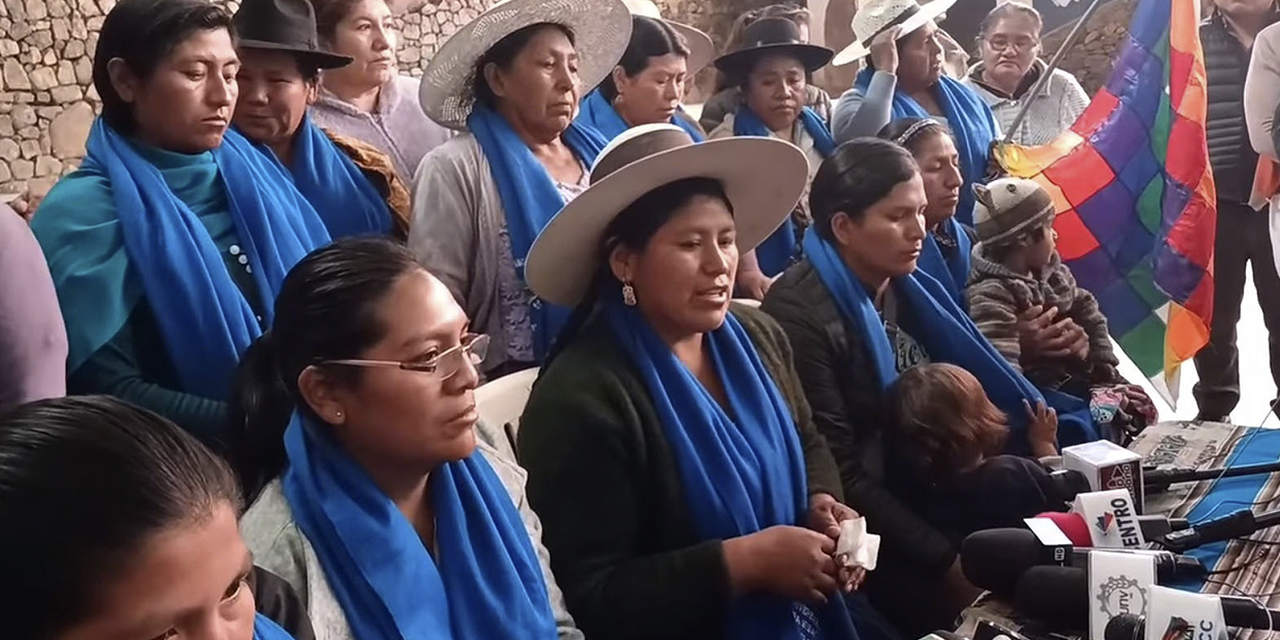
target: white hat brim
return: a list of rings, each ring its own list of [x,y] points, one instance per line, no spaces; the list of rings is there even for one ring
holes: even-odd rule
[[[620,168],[585,190],[554,216],[532,245],[525,266],[525,277],[530,290],[545,301],[568,307],[576,306],[587,294],[603,256],[599,254],[603,233],[620,212],[653,189],[687,178],[704,177],[720,181],[733,208],[738,250],[743,253],[756,247],[773,233],[789,216],[803,193],[808,179],[808,162],[802,151],[785,141],[764,137],[731,137],[692,144],[651,155]]]
[[[920,28],[928,22],[939,17],[955,4],[956,0],[934,0],[920,6],[919,10],[900,24],[901,29],[897,38],[900,39]],[[856,40],[836,54],[831,62],[831,66],[843,66],[864,58],[870,54],[869,46],[871,38],[864,40]]]
[[[668,20],[667,23],[679,34],[683,37],[690,52],[687,59],[687,71],[689,75],[695,74],[711,63],[715,56],[715,46],[710,36],[704,32],[689,25]]]
[[[621,0],[507,0],[490,8],[455,32],[433,56],[424,72],[420,86],[420,104],[427,116],[440,126],[463,131],[474,104],[473,85],[476,65],[481,57],[503,38],[523,28],[540,23],[550,23],[564,25],[574,34],[580,84],[584,92],[597,85],[613,70],[628,46],[632,25],[631,14]]]

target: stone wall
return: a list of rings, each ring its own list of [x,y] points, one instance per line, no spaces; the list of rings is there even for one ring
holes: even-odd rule
[[[1098,9],[1085,26],[1085,31],[1074,46],[1065,55],[1060,64],[1061,68],[1075,75],[1087,92],[1091,96],[1105,83],[1111,72],[1115,58],[1119,53],[1136,5],[1136,0],[1114,0]],[[1068,24],[1043,37],[1043,47],[1046,57],[1053,55],[1061,45],[1073,25]]]
[[[77,167],[84,153],[84,140],[101,103],[92,86],[92,57],[103,18],[117,0],[0,0],[0,189],[0,193],[31,191],[43,195],[59,177]],[[422,67],[447,36],[476,15],[493,0],[437,0],[404,14],[396,21],[401,35],[397,53],[402,70],[420,76]]]

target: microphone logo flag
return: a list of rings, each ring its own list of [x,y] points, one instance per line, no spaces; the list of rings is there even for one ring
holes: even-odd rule
[[[1115,520],[1115,515],[1111,512],[1107,512],[1097,517],[1097,526],[1098,530],[1104,533],[1108,532]]]

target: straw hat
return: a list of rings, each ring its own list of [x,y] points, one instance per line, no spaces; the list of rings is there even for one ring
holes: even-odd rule
[[[867,0],[859,8],[852,21],[852,28],[854,35],[854,42],[837,54],[832,61],[833,66],[841,66],[865,57],[870,54],[869,45],[871,40],[880,33],[894,26],[901,26],[899,39],[913,32],[932,20],[939,19],[957,0],[934,0],[920,5],[914,0]]]
[[[692,26],[663,18],[657,5],[651,0],[623,0],[632,15],[662,20],[666,23],[683,38],[690,51],[687,61],[687,70],[690,75],[695,74],[711,62],[715,55],[715,46],[710,36],[704,32]]]
[[[590,187],[567,204],[540,233],[527,256],[524,275],[531,290],[543,300],[563,306],[574,307],[587,293],[601,260],[608,259],[599,253],[603,234],[619,213],[653,189],[687,178],[704,177],[720,181],[733,207],[738,249],[743,253],[756,247],[787,219],[807,184],[808,166],[804,154],[794,146],[779,139],[762,137],[733,137],[695,143],[686,131],[674,125],[663,123],[634,127],[617,136],[600,154],[590,174]]]
[[[764,18],[752,23],[743,31],[741,48],[715,59],[715,66],[730,77],[741,77],[760,56],[769,53],[782,53],[796,56],[810,73],[823,67],[831,60],[833,53],[830,49],[808,43],[801,39],[800,28],[793,21],[783,18]]]
[[[507,0],[492,7],[454,33],[431,59],[422,77],[419,96],[421,107],[428,117],[442,126],[463,131],[474,104],[473,85],[476,65],[486,52],[505,37],[523,28],[541,23],[560,24],[573,33],[579,60],[578,73],[582,87],[593,87],[611,73],[627,47],[632,27],[631,14],[620,0]]]

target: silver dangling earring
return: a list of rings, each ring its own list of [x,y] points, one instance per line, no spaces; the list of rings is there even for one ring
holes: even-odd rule
[[[627,282],[623,284],[622,293],[624,304],[628,306],[635,306],[637,302],[634,289],[631,283]]]

